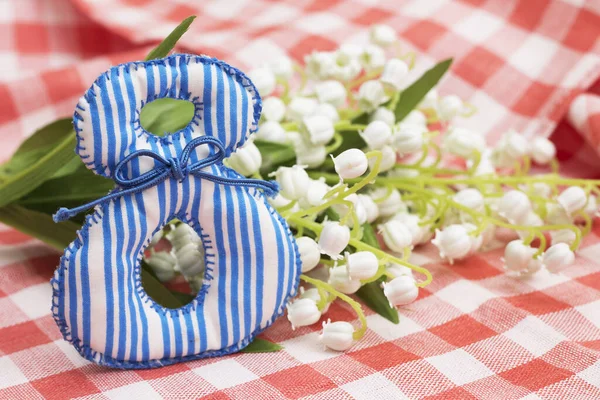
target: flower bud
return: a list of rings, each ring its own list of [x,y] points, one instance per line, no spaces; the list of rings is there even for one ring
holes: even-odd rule
[[[452,128],[444,139],[444,146],[448,152],[459,157],[468,159],[474,156],[475,152],[482,152],[485,148],[485,141],[483,137],[465,129],[459,128]]]
[[[354,149],[349,149],[341,153],[333,159],[335,171],[339,175],[341,179],[350,179],[358,177],[364,174],[368,167],[368,161],[364,152],[358,149],[352,148]]]
[[[177,259],[177,270],[186,277],[190,277],[201,274],[204,270],[204,256],[202,248],[193,243],[189,243],[176,251],[175,255]]]
[[[379,46],[383,47],[387,47],[392,45],[397,41],[397,37],[396,33],[394,29],[388,25],[381,24],[377,24],[370,27],[369,37],[371,42]]]
[[[274,197],[268,199],[270,205],[274,207],[275,208],[280,208],[288,205],[291,201],[291,200],[286,198],[279,193]]]
[[[331,73],[332,77],[339,80],[343,82],[348,82],[356,78],[362,71],[362,67],[358,59],[351,59],[341,66],[338,61],[338,63],[332,66]]]
[[[317,99],[295,96],[290,102],[287,107],[287,114],[288,118],[294,121],[299,121],[308,116],[312,115],[316,109],[318,105]]]
[[[571,215],[576,212],[582,209],[586,206],[588,200],[585,191],[580,187],[576,186],[572,186],[563,191],[557,198],[557,202],[561,205],[568,215]]]
[[[439,103],[439,114],[441,119],[445,121],[450,121],[455,117],[460,114],[464,106],[462,101],[459,96],[453,95],[449,95],[443,97]]]
[[[329,52],[319,51],[314,51],[308,55],[304,58],[306,70],[309,76],[314,78],[321,79],[326,79],[330,74],[332,70],[336,65],[336,61],[333,53]]]
[[[294,330],[298,327],[308,326],[317,322],[321,317],[321,313],[318,309],[316,304],[312,299],[306,298],[301,298],[287,304],[287,317],[292,325],[292,329]]]
[[[302,272],[304,273],[309,271],[315,268],[319,264],[321,255],[318,244],[310,237],[302,236],[303,237],[296,238],[296,242],[302,263]]]
[[[358,201],[363,207],[365,211],[366,217],[366,222],[372,223],[374,221],[379,217],[379,210],[377,205],[371,197],[367,195],[363,194],[358,194]]]
[[[382,235],[385,244],[392,251],[400,253],[411,246],[413,239],[409,229],[400,221],[392,219],[378,227]]]
[[[176,251],[181,248],[190,243],[192,243],[197,246],[201,246],[202,244],[201,240],[197,233],[188,224],[182,223],[174,227],[167,235],[168,240],[171,242],[172,248]]]
[[[321,253],[325,254],[334,259],[338,259],[343,258],[339,255],[346,247],[348,245],[350,238],[350,231],[348,227],[343,225],[336,221],[327,221],[323,223],[323,228],[318,242]]]
[[[379,121],[386,123],[391,128],[395,123],[395,116],[393,112],[385,107],[378,107],[370,117],[370,122]],[[391,130],[390,135],[391,137]]]
[[[328,118],[321,115],[311,115],[313,116],[304,117],[302,123],[303,129],[308,133],[311,143],[315,145],[325,145],[333,138],[335,131],[332,121]]]
[[[380,47],[376,45],[367,45],[363,50],[359,58],[362,65],[366,71],[371,71],[380,68],[384,66],[386,62],[386,58],[385,51]]]
[[[300,289],[300,294],[299,298],[304,299],[310,299],[316,303],[317,305],[321,300],[321,296],[317,288],[304,289],[302,286]],[[329,309],[329,307],[331,303],[326,303],[325,307],[321,310],[321,314],[325,314]]]
[[[263,100],[262,104],[263,106],[261,115],[268,121],[281,122],[285,115],[286,107],[283,101],[279,98],[275,96],[271,96]]]
[[[411,125],[401,124],[392,137],[394,147],[401,157],[405,155],[415,153],[421,151],[423,148],[424,141],[423,134],[425,133],[423,128],[415,125]]]
[[[569,224],[569,225],[573,223],[571,216],[567,214],[566,210],[559,204],[555,203],[549,203],[546,207],[547,211],[545,219],[546,223],[552,225],[558,225]]]
[[[360,109],[364,111],[369,112],[374,110],[387,100],[387,99],[382,83],[378,81],[374,80],[369,81],[365,82],[360,86],[358,93],[358,104]]]
[[[474,188],[468,188],[462,190],[458,192],[453,196],[453,200],[458,203],[473,210],[480,212],[484,210],[484,200],[483,196],[479,190]]]
[[[412,238],[411,246],[415,246],[422,243],[424,238],[429,238],[429,228],[426,226],[420,226],[420,219],[417,215],[404,212],[400,212],[392,218],[401,222],[407,227],[411,234]]]
[[[441,257],[448,260],[452,264],[454,260],[463,258],[469,254],[473,245],[472,240],[465,226],[457,224],[446,226],[443,230],[436,230],[436,234],[432,242],[438,249]]]
[[[354,340],[353,338],[354,328],[350,323],[343,321],[337,321],[332,323],[329,319],[327,322],[323,322],[323,330],[319,337],[320,342],[328,348],[337,351],[344,351],[348,349],[352,346]]]
[[[335,289],[345,294],[352,294],[359,290],[362,284],[359,279],[350,279],[348,269],[346,265],[341,265],[329,269],[329,276],[328,283]]]
[[[568,244],[564,243],[559,243],[553,245],[546,250],[542,257],[542,261],[545,267],[551,272],[557,272],[566,267],[571,265],[575,260],[575,256],[573,252],[570,248]]]
[[[407,210],[407,206],[402,200],[400,193],[397,189],[393,189],[389,194],[387,188],[379,188],[372,192],[371,191],[371,196],[377,204],[379,209],[379,215],[382,217],[388,217]],[[385,198],[380,201],[381,198]]]
[[[522,272],[527,270],[531,261],[533,260],[533,256],[536,252],[536,249],[524,244],[522,240],[513,240],[506,245],[504,256],[504,264],[506,269],[517,272]]]
[[[259,93],[261,97],[266,97],[270,95],[275,89],[276,83],[276,79],[274,74],[269,68],[265,67],[260,67],[249,71],[248,76],[255,86]]]
[[[419,291],[414,279],[410,276],[404,275],[405,276],[400,276],[382,284],[384,293],[389,302],[391,307],[402,306],[411,303],[417,299]]]
[[[380,121],[373,121],[367,125],[364,131],[360,132],[361,136],[367,145],[371,149],[379,149],[385,145],[388,144],[392,136],[392,130],[390,126],[384,122]]]
[[[288,139],[286,132],[279,122],[273,121],[266,121],[260,125],[258,130],[255,136],[256,139],[273,142],[280,143],[286,143]]]
[[[510,131],[504,135],[500,142],[500,145],[509,158],[514,160],[518,160],[528,154],[529,150],[529,143],[527,139],[522,135],[514,131]]]
[[[174,268],[177,262],[176,258],[172,254],[168,252],[160,251],[162,252],[154,252],[145,260],[155,274],[160,282],[165,282],[169,281],[174,278],[175,274],[175,270]]]
[[[390,59],[386,63],[382,74],[380,80],[383,84],[385,88],[391,91],[397,91],[401,90],[405,79],[409,71],[408,65],[403,61],[399,59]]]
[[[324,181],[324,179],[320,179],[318,180],[311,180],[308,188],[307,192],[304,197],[300,199],[300,206],[304,209],[320,205],[324,203],[325,201],[324,197],[330,188]]]
[[[497,204],[499,215],[514,224],[520,224],[525,221],[529,214],[532,210],[532,206],[529,197],[524,193],[518,190],[510,190],[504,194]]]
[[[546,138],[542,137],[537,137],[533,139],[531,147],[531,154],[532,158],[537,164],[542,165],[547,165],[555,158],[556,154],[556,147],[551,141]]]
[[[405,124],[421,126],[426,128],[427,124],[427,119],[426,117],[421,111],[417,110],[413,110],[409,112],[409,113],[401,122],[401,124]]]
[[[379,172],[385,172],[390,170],[396,165],[397,161],[397,156],[395,151],[390,145],[384,145],[380,150],[382,154],[381,161],[379,167]],[[370,169],[375,168],[376,158],[373,157],[368,160]]]
[[[379,262],[375,254],[369,251],[360,251],[355,253],[350,253],[346,252],[345,257],[349,275],[351,279],[365,280],[373,277],[377,273],[379,266]]]
[[[315,93],[320,103],[328,103],[336,107],[341,107],[345,103],[347,94],[346,89],[343,84],[338,81],[334,80],[328,80],[318,83],[315,87]]]
[[[289,57],[285,56],[279,56],[274,60],[269,63],[269,67],[276,77],[278,79],[285,81],[289,80],[293,74],[293,62]]]
[[[320,166],[326,161],[328,154],[324,145],[313,145],[308,138],[296,132],[289,132],[288,135],[293,138],[292,142],[296,156],[296,165],[306,166],[309,168],[315,168]]]
[[[296,165],[292,167],[279,167],[276,172],[273,172],[280,187],[280,191],[283,196],[291,200],[297,200],[305,196],[310,182],[310,178],[306,172],[302,167]]]
[[[248,141],[243,146],[239,148],[233,153],[232,153],[228,159],[229,166],[242,175],[246,176],[250,176],[258,172],[262,163],[262,157],[260,151],[252,141]]]
[[[316,108],[312,116],[320,116],[325,117],[333,123],[339,122],[339,115],[336,108],[332,105],[328,103],[320,103]]]

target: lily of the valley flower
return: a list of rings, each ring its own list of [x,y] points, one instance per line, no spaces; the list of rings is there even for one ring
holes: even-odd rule
[[[348,244],[350,239],[350,231],[348,227],[343,225],[336,221],[327,221],[323,223],[323,227],[318,242],[321,253],[325,254],[335,259],[343,258],[340,255],[344,250]]]
[[[391,307],[401,306],[409,304],[417,299],[419,292],[417,285],[416,287],[415,280],[410,276],[404,275],[396,278],[388,282],[382,284],[384,293]]]
[[[572,215],[574,213],[582,209],[586,206],[587,202],[587,196],[584,190],[580,187],[576,186],[572,186],[563,191],[557,198],[557,202],[561,205],[568,215]]]
[[[388,144],[392,136],[392,130],[390,126],[386,123],[379,120],[375,120],[367,125],[364,131],[360,133],[362,138],[370,149],[379,149],[385,145]]]
[[[319,247],[317,243],[310,237],[303,236],[296,239],[298,250],[302,264],[302,272],[304,273],[309,271],[315,268],[319,263],[321,255]]]
[[[542,257],[542,261],[545,267],[551,272],[557,272],[573,263],[575,259],[575,256],[573,252],[570,248],[568,244],[564,243],[559,243],[553,245],[547,249],[544,253]]]
[[[327,322],[323,322],[322,328],[322,332],[319,337],[320,342],[328,348],[337,351],[344,351],[350,348],[354,341],[353,337],[354,329],[350,323],[342,321],[331,322],[329,319]]]
[[[336,173],[339,175],[341,179],[349,179],[356,178],[364,174],[368,167],[368,159],[363,151],[353,148],[355,149],[349,149],[339,154],[338,156],[334,158],[334,165]]]
[[[350,278],[353,279],[363,280],[371,278],[376,274],[379,267],[378,257],[370,251],[360,251],[355,253],[345,253],[346,264]]]
[[[240,148],[230,155],[228,162],[231,167],[244,176],[250,176],[258,172],[262,164],[262,157],[260,152],[256,145],[252,141],[248,141]]]
[[[308,326],[317,322],[321,318],[321,313],[318,309],[316,304],[312,299],[306,298],[301,298],[287,304],[287,317],[291,324],[294,330],[298,327]]]
[[[300,166],[296,165],[292,167],[280,167],[274,174],[279,185],[281,194],[291,200],[297,200],[306,195],[310,181],[309,177],[305,170]]]

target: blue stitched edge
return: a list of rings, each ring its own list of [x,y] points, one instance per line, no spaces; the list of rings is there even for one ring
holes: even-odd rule
[[[187,65],[192,61],[207,65],[214,65],[233,78],[248,91],[253,102],[253,121],[247,132],[236,142],[226,147],[225,158],[228,157],[246,142],[250,135],[257,131],[262,108],[262,101],[254,84],[243,72],[221,60],[204,55],[180,54],[174,54],[164,58],[147,61],[139,61],[120,64],[111,68],[99,76],[79,100],[73,116],[73,124],[77,139],[75,153],[81,158],[85,165],[99,175],[110,177],[110,172],[108,166],[102,163],[102,160],[86,161],[93,156],[87,152],[87,148],[81,144],[86,139],[81,135],[83,128],[79,125],[85,120],[80,112],[85,112],[91,97],[95,97],[99,79],[106,79],[110,81],[110,72],[116,68],[118,76],[121,69],[128,74],[133,67],[137,72],[139,67],[144,67],[156,65],[166,66],[169,61],[182,58]],[[161,98],[170,98],[191,101],[195,107],[193,120],[184,128],[176,132],[160,137],[152,134],[143,129],[139,123],[139,113],[144,104],[143,100],[141,107],[136,110],[137,118],[131,122],[134,132],[146,136],[147,141],[151,140],[163,144],[169,144],[183,134],[192,129],[194,124],[198,126],[201,118],[199,113],[203,106],[198,98],[189,99],[191,92],[181,96],[174,96],[167,89],[164,93],[160,93],[153,97],[151,101]],[[130,146],[129,150],[135,149],[135,140]]]
[[[68,269],[71,262],[71,256],[83,245],[83,241],[87,240],[90,227],[99,223],[109,204],[105,203],[96,207],[93,214],[87,215],[84,223],[81,229],[77,231],[77,238],[66,248],[59,265],[50,282],[53,290],[52,307],[53,317],[65,340],[72,344],[81,356],[100,365],[116,368],[127,369],[139,369],[154,368],[171,364],[205,358],[221,356],[237,352],[245,347],[284,313],[289,300],[296,296],[299,284],[302,264],[296,241],[286,221],[267,200],[266,196],[256,188],[248,188],[248,193],[256,199],[263,202],[272,216],[276,216],[291,241],[296,257],[296,277],[291,290],[285,297],[281,307],[265,325],[261,326],[237,343],[222,349],[179,357],[155,359],[144,361],[130,361],[118,360],[83,344],[81,339],[73,335],[65,319],[59,318],[59,303],[62,299],[59,284],[64,278],[64,271]],[[145,291],[141,283],[141,258],[151,239],[150,235],[139,255],[134,270],[134,281],[136,289],[144,302],[151,302],[151,308],[173,317],[181,313],[186,313],[203,302],[210,287],[212,268],[205,267],[203,286],[194,299],[186,305],[177,309],[169,309],[155,302]],[[174,217],[178,217],[191,226],[200,236],[204,245],[212,243],[196,221],[192,221],[185,213],[177,213],[165,220],[169,221]],[[241,176],[231,169],[222,167],[226,175]],[[205,248],[205,264],[209,253]],[[158,231],[161,227],[156,229],[154,233]]]

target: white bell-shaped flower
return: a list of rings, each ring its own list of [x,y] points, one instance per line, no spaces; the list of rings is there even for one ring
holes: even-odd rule
[[[359,89],[357,99],[358,97],[358,104],[360,109],[367,112],[373,111],[386,101],[387,101],[387,97],[383,86],[381,82],[376,80],[370,80],[362,84]]]
[[[531,146],[531,157],[537,164],[542,165],[547,165],[555,158],[556,154],[556,148],[554,144],[549,139],[542,137],[537,137],[533,139]]]
[[[312,299],[306,298],[299,298],[287,304],[287,317],[292,325],[292,329],[294,330],[298,327],[308,326],[317,322],[321,317],[321,313],[318,309],[316,304]]]
[[[306,166],[309,168],[315,168],[321,166],[327,158],[328,154],[324,145],[313,145],[308,138],[303,135],[299,135],[292,141],[296,155],[296,164]]]
[[[370,122],[364,130],[360,134],[363,139],[367,145],[371,149],[379,149],[385,145],[389,143],[392,136],[392,130],[390,126],[386,123],[382,121],[376,120],[377,121]]]
[[[408,276],[412,278],[413,276],[413,270],[410,268],[406,266],[394,263],[389,263],[386,267],[386,271],[392,275],[393,277]]]
[[[246,176],[250,176],[258,172],[262,164],[262,157],[260,152],[256,145],[252,141],[248,141],[243,146],[239,148],[233,153],[232,153],[228,159],[229,166],[242,175]]]
[[[379,107],[370,115],[370,122],[381,121],[385,123],[391,128],[395,123],[395,116],[394,112],[385,107]],[[390,135],[391,137],[391,130]]]
[[[411,234],[412,238],[412,246],[424,243],[425,239],[430,239],[429,230],[429,226],[421,226],[420,223],[421,221],[418,215],[408,213],[404,212],[399,212],[392,218],[401,222],[407,227]]]
[[[542,257],[542,261],[545,267],[551,272],[558,272],[562,269],[571,265],[575,260],[575,255],[567,243],[559,243],[553,245],[547,249],[544,253]]]
[[[345,257],[349,275],[351,279],[365,280],[373,277],[377,273],[379,266],[379,262],[377,256],[373,253],[369,251],[361,251],[353,253],[346,252]]]
[[[463,102],[461,98],[455,95],[449,95],[442,98],[439,103],[439,110],[438,110],[440,118],[445,121],[449,121],[460,114],[463,110],[464,106]]]
[[[397,189],[392,189],[389,193],[387,188],[379,188],[370,193],[371,196],[377,204],[379,209],[379,215],[382,217],[388,217],[407,210],[407,206],[402,200],[400,193]]]
[[[173,250],[177,251],[177,250],[190,243],[192,243],[197,246],[201,246],[201,240],[198,234],[188,224],[182,223],[177,225],[166,235],[168,239],[171,243]]]
[[[160,252],[154,252],[147,258],[145,260],[155,274],[159,281],[163,282],[167,282],[174,278],[175,274],[175,268],[177,261],[175,257],[171,253],[162,251]]]
[[[561,205],[567,214],[570,215],[582,209],[586,206],[588,200],[585,191],[581,187],[577,186],[572,186],[563,191],[557,198],[557,202]]]
[[[279,97],[271,96],[264,99],[262,103],[263,106],[261,115],[268,121],[282,122],[286,112],[286,107],[283,101]]]
[[[342,265],[340,266],[336,266],[329,269],[329,276],[328,283],[335,289],[345,294],[352,294],[359,290],[361,286],[361,281],[357,279],[350,279],[348,269],[346,265]]]
[[[315,116],[322,116],[327,118],[334,124],[339,121],[340,118],[337,110],[332,104],[326,103],[320,103],[317,107],[312,115]]]
[[[317,51],[313,51],[312,53],[304,57],[306,71],[310,77],[318,79],[327,79],[330,75],[332,70],[336,65],[336,61],[335,54],[331,52]]]
[[[504,194],[502,198],[496,203],[498,214],[513,224],[519,224],[525,221],[532,210],[532,205],[528,196],[520,190],[510,190]]]
[[[389,302],[391,307],[401,306],[409,304],[413,302],[418,298],[419,290],[416,285],[415,281],[411,276],[403,275],[382,284],[384,293]]]
[[[392,219],[383,224],[379,225],[378,229],[382,235],[383,241],[390,250],[400,253],[406,249],[411,247],[413,239],[410,230],[400,221]]]
[[[303,237],[296,238],[296,242],[302,263],[302,272],[304,273],[309,271],[315,268],[319,263],[321,255],[319,247],[317,243],[311,237],[301,236]]]
[[[324,197],[330,188],[325,182],[323,178],[316,180],[311,180],[307,192],[304,197],[299,200],[300,205],[304,209],[320,205],[324,203],[325,201]]]
[[[386,57],[385,52],[380,46],[374,45],[368,45],[364,47],[359,59],[362,65],[366,71],[371,71],[380,68],[384,66],[386,62]]]
[[[503,259],[505,268],[511,271],[518,272],[523,272],[527,270],[531,261],[533,260],[533,256],[536,252],[536,249],[524,244],[522,240],[513,240],[506,245]]]
[[[248,73],[248,76],[253,83],[261,97],[266,97],[272,94],[275,89],[276,85],[276,78],[273,72],[270,68],[266,67],[260,67],[252,70]]]
[[[292,76],[294,71],[293,70],[293,63],[291,59],[287,56],[283,55],[276,58],[269,63],[269,67],[276,77],[278,79],[285,81],[289,80]]]
[[[392,139],[393,145],[396,149],[397,152],[401,157],[406,155],[415,153],[423,150],[424,136],[425,131],[421,126],[413,125],[401,124],[394,133]]]
[[[320,294],[318,289],[317,288],[313,288],[305,289],[302,286],[300,289],[300,294],[299,298],[305,298],[313,300],[317,305],[321,300],[321,294]],[[325,314],[329,310],[330,302],[327,302],[324,308],[321,310],[321,314]]]
[[[509,158],[514,160],[518,160],[525,156],[529,153],[529,143],[527,139],[522,135],[514,131],[510,131],[505,134],[501,140],[499,145]]]
[[[559,229],[561,230],[550,231],[551,242],[552,246],[560,243],[564,243],[570,246],[574,243],[576,239],[576,235],[574,231],[570,229]]]
[[[354,341],[353,337],[354,329],[350,323],[342,321],[331,322],[329,319],[327,322],[323,322],[322,331],[319,337],[319,341],[328,348],[337,351],[344,351],[350,348]]]
[[[391,26],[382,24],[376,24],[371,26],[369,33],[369,38],[371,42],[377,45],[385,48],[390,46],[394,44],[397,40],[397,35],[395,30]]]
[[[466,227],[461,224],[452,224],[440,230],[436,230],[436,234],[432,242],[438,249],[441,257],[448,260],[452,264],[456,260],[466,257],[471,251],[473,245],[472,240]]]
[[[336,107],[341,107],[346,101],[347,92],[346,89],[342,83],[336,80],[328,80],[317,83],[315,87],[315,93],[319,102],[323,103],[327,103],[331,104]]]
[[[280,187],[280,191],[283,196],[291,200],[297,200],[305,196],[310,182],[310,178],[304,169],[298,165],[291,167],[279,167],[274,173],[276,180]]]
[[[366,222],[372,223],[374,221],[379,217],[379,209],[377,205],[371,197],[367,195],[363,194],[358,194],[358,202],[361,204],[365,211],[366,217]]]
[[[285,197],[280,193],[279,192],[276,196],[268,199],[269,204],[275,208],[279,208],[287,206],[292,200],[288,199]]]
[[[473,210],[480,212],[484,210],[484,197],[478,189],[472,188],[469,188],[458,191],[453,197],[453,200],[458,203]]]
[[[330,71],[330,76],[343,82],[347,82],[351,81],[357,77],[361,73],[362,67],[360,62],[357,57],[356,59],[349,59],[345,64],[340,64],[339,62],[332,66],[332,68]]]
[[[287,116],[290,120],[297,121],[301,121],[305,117],[312,115],[316,109],[318,105],[317,99],[305,97],[297,96],[293,97],[287,107]]]
[[[409,113],[401,122],[401,124],[409,124],[414,125],[421,126],[426,128],[427,124],[427,117],[421,111],[417,110],[413,110],[409,112]]]
[[[285,143],[289,140],[285,130],[278,121],[266,121],[260,125],[254,139],[279,143]]]
[[[551,225],[555,225],[572,224],[574,219],[568,214],[563,206],[557,203],[550,203],[546,205],[547,212],[545,219],[546,223]]]
[[[467,159],[472,158],[476,152],[482,152],[485,148],[485,141],[482,136],[465,129],[459,128],[452,128],[446,135],[443,142],[445,150],[454,155]]]
[[[343,225],[336,221],[327,221],[323,223],[323,227],[318,242],[321,253],[325,254],[334,259],[338,259],[342,258],[340,255],[344,250],[348,244],[350,239],[350,230],[347,226]]]
[[[384,145],[380,150],[382,155],[380,164],[379,165],[379,172],[385,172],[390,170],[396,165],[397,161],[397,156],[395,151],[393,147],[389,145]],[[376,160],[375,156],[368,159],[369,164],[369,168],[373,169],[375,166]]]
[[[399,59],[394,58],[387,61],[380,79],[386,89],[390,91],[398,91],[402,89],[404,82],[409,71],[408,65],[403,61]]]
[[[434,87],[428,92],[427,93],[421,102],[418,107],[420,109],[433,110],[437,110],[439,101],[439,94],[436,88]]]
[[[186,277],[192,277],[201,274],[204,270],[204,255],[203,248],[193,243],[189,243],[176,251],[175,255],[177,259],[177,270]]]
[[[368,168],[368,160],[364,152],[359,149],[354,148],[346,150],[333,159],[335,171],[339,175],[341,179],[349,179],[356,178],[364,174]]]
[[[332,121],[327,117],[320,115],[311,115],[303,118],[302,123],[303,128],[308,134],[311,143],[315,145],[325,145],[333,138],[335,131]]]

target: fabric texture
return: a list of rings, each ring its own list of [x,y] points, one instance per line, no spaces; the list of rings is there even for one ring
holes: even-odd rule
[[[600,233],[597,220],[592,233],[585,241],[574,266],[561,275],[541,275],[530,281],[507,278],[501,268],[501,251],[492,251],[451,266],[440,262],[432,248],[426,247],[415,253],[415,261],[431,270],[435,279],[414,304],[400,311],[401,324],[395,326],[367,309],[369,329],[365,338],[344,355],[323,350],[317,341],[319,325],[293,330],[283,317],[261,335],[284,346],[281,352],[265,354],[242,354],[188,362],[152,370],[116,371],[86,361],[61,337],[48,308],[51,289],[48,283],[59,257],[44,245],[4,226],[0,234],[0,398],[164,398],[317,399],[475,398],[496,399],[595,399],[600,397]],[[344,42],[365,43],[369,24],[386,23],[398,30],[404,48],[418,52],[417,74],[442,58],[454,57],[453,67],[439,87],[441,94],[456,93],[480,109],[477,115],[463,123],[495,139],[511,126],[530,135],[551,135],[558,148],[564,174],[590,178],[600,176],[600,160],[578,130],[563,118],[572,102],[598,79],[600,4],[596,1],[562,0],[389,0],[299,0],[280,2],[261,0],[211,1],[202,3],[150,0],[89,1],[77,0],[0,0],[1,59],[0,106],[0,158],[6,160],[26,135],[55,118],[70,115],[80,96],[100,73],[112,65],[143,58],[155,41],[161,39],[182,19],[194,13],[199,16],[181,44],[186,51],[209,54],[244,69],[286,52],[298,60],[313,49],[331,49]],[[357,322],[350,308],[334,302],[325,318]]]
[[[139,193],[129,193],[104,201],[88,216],[75,241],[66,249],[52,282],[54,317],[64,336],[84,357],[103,365],[121,368],[148,368],[204,357],[224,355],[242,348],[283,313],[289,297],[296,294],[301,266],[294,238],[286,222],[268,203],[265,196],[255,188],[243,186],[249,181],[217,162],[200,173],[221,178],[238,177],[237,185],[220,183],[192,173],[179,179],[171,175]],[[79,101],[75,110],[74,124],[77,135],[77,152],[88,167],[98,174],[110,177],[118,173],[117,166],[131,154],[149,152],[167,159],[188,160],[181,150],[198,137],[213,137],[223,144],[224,157],[245,142],[250,133],[256,131],[261,105],[254,86],[241,72],[218,60],[190,55],[175,55],[163,59],[146,62],[121,64],[101,75]],[[167,309],[154,302],[142,288],[140,265],[143,252],[154,234],[174,218],[178,218],[193,227],[202,240],[206,265],[203,286],[193,301],[180,309]],[[194,102],[195,116],[184,129],[163,137],[157,137],[143,130],[139,121],[141,106],[155,100],[166,97]],[[129,169],[134,178],[155,168],[156,159],[146,156],[133,159]],[[192,151],[189,160],[192,164],[209,157],[215,150],[204,146]]]

